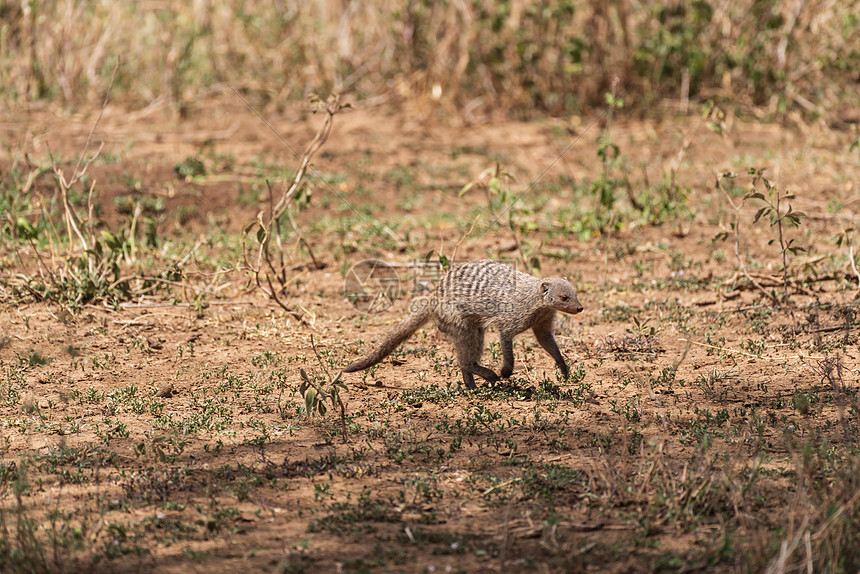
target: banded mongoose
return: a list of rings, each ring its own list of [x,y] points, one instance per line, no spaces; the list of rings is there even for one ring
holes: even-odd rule
[[[391,331],[377,349],[346,367],[343,372],[353,372],[366,369],[380,362],[432,318],[440,331],[452,339],[465,386],[475,389],[474,374],[491,383],[497,382],[500,377],[492,370],[479,364],[483,350],[485,330],[490,326],[499,330],[503,361],[501,377],[510,377],[514,368],[513,337],[531,327],[538,342],[554,360],[566,380],[568,368],[553,335],[554,320],[556,311],[575,314],[583,310],[572,285],[563,278],[538,278],[515,270],[501,263],[486,260],[468,262],[455,267],[442,277],[430,299]]]

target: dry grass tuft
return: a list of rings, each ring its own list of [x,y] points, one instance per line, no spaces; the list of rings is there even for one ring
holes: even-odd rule
[[[44,2],[0,3],[0,97],[18,103],[48,100],[70,103],[97,102],[108,84],[116,59],[123,58],[115,89],[133,106],[171,102],[181,114],[199,97],[229,81],[262,104],[316,93],[352,93],[359,99],[409,98],[424,102],[428,111],[439,104],[472,120],[503,111],[525,116],[536,112],[571,113],[601,103],[616,78],[643,111],[665,97],[679,101],[683,111],[690,99],[718,97],[765,107],[779,116],[795,109],[816,115],[856,93],[843,87],[857,81],[860,64],[860,2],[773,3],[756,0],[653,4],[623,0],[616,2],[554,0],[536,5],[519,1],[497,3],[487,0],[401,3],[390,0],[375,3],[242,1],[177,3]]]

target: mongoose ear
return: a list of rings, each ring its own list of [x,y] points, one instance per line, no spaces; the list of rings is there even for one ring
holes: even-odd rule
[[[550,287],[550,286],[549,282],[545,281],[541,283],[541,294],[544,295],[549,291]]]

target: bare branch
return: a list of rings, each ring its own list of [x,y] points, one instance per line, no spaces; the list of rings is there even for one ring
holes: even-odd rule
[[[289,185],[286,185],[278,201],[274,203],[274,190],[269,181],[266,182],[269,193],[268,208],[259,212],[255,221],[247,225],[243,232],[241,241],[244,262],[257,287],[286,311],[298,319],[303,318],[301,314],[290,308],[284,301],[282,295],[289,284],[287,273],[290,257],[286,254],[281,238],[280,219],[286,214],[291,226],[299,241],[307,250],[311,258],[314,268],[319,269],[323,266],[317,259],[313,251],[301,232],[293,216],[291,209],[292,202],[304,182],[311,160],[327,140],[331,132],[334,115],[346,107],[340,103],[340,97],[334,94],[325,102],[314,100],[314,104],[326,114],[319,129],[301,157],[300,165]],[[257,242],[255,253],[251,261],[251,243],[245,238],[253,233]]]

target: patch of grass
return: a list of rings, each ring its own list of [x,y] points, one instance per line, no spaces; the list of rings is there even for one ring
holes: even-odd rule
[[[51,362],[53,358],[42,355],[39,351],[32,350],[30,353],[24,356],[19,356],[19,361],[22,365],[31,366],[40,366],[45,365]]]
[[[201,176],[206,175],[207,171],[204,163],[200,158],[191,156],[193,157],[188,157],[174,166],[174,173],[180,177],[189,179]]]
[[[360,492],[356,503],[344,502],[335,502],[325,505],[322,510],[327,514],[308,522],[308,532],[326,532],[338,535],[345,535],[360,539],[376,530],[374,523],[396,523],[402,520],[401,516],[396,510],[398,503],[391,499],[374,499],[370,490],[365,489]]]
[[[83,520],[68,513],[56,510],[50,511],[46,517],[41,517],[41,512],[27,505],[26,500],[32,487],[29,457],[23,455],[17,462],[3,463],[0,467],[0,496],[12,503],[0,505],[0,570],[12,573],[39,572],[64,572],[77,563],[79,555],[85,554],[87,535],[99,534],[99,527],[95,520],[95,515],[86,516]]]
[[[581,478],[576,470],[565,466],[554,464],[545,464],[541,465],[529,465],[523,472],[520,483],[524,496],[531,498],[540,498],[546,503],[550,504],[554,503],[557,495],[568,489],[575,488],[577,483]]]

